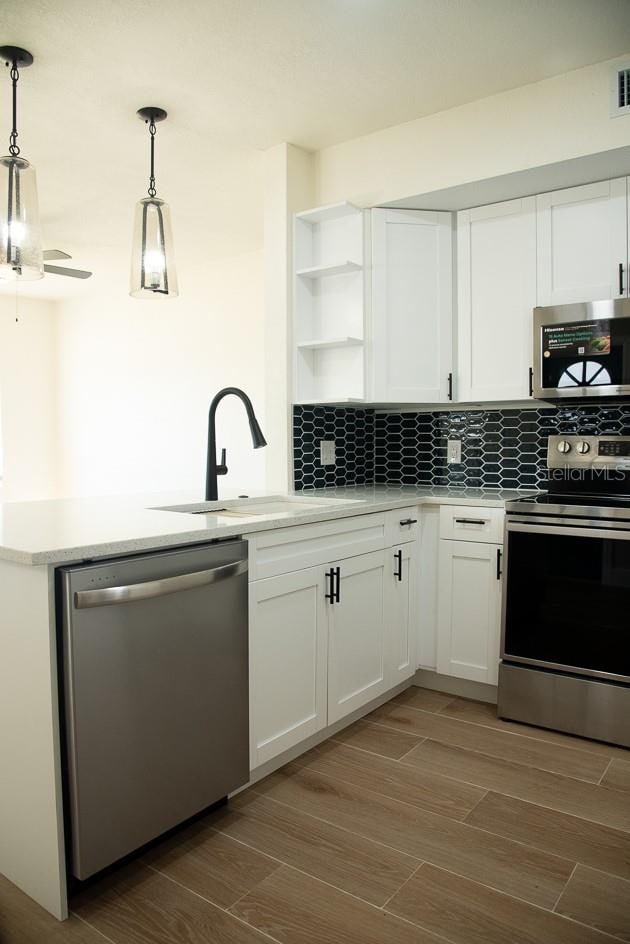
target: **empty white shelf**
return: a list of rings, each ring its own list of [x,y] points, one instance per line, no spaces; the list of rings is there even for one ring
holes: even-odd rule
[[[300,213],[296,214],[296,219],[309,223],[314,224],[340,218],[361,212],[360,208],[348,202],[341,202],[343,203],[334,204],[307,210]]]
[[[360,264],[350,260],[341,263],[328,265],[310,267],[297,270],[297,276],[313,279],[318,279],[324,277],[359,271],[363,268]]]
[[[355,346],[363,344],[363,339],[356,337],[346,336],[344,337],[331,338],[316,340],[309,340],[298,342],[297,347],[300,349],[314,349],[312,350]]]

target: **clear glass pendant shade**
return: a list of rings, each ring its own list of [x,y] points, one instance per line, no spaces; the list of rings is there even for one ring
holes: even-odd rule
[[[8,280],[32,280],[41,279],[44,274],[41,233],[39,219],[35,169],[29,162],[18,156],[0,156],[0,278]]]
[[[169,206],[157,197],[146,197],[136,204],[133,240],[130,294],[134,297],[158,298],[162,296],[178,296],[178,286],[174,260]]]

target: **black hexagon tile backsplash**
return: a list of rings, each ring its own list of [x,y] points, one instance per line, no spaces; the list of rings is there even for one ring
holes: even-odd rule
[[[630,402],[608,406],[582,405],[572,407],[524,409],[477,409],[457,411],[391,413],[362,408],[314,406],[295,406],[293,416],[295,488],[329,487],[341,485],[396,484],[482,488],[529,488],[542,486],[546,478],[546,460],[547,436],[557,433],[578,434],[630,434]],[[336,463],[333,467],[320,464],[320,443],[322,439],[335,441]],[[461,464],[447,465],[447,439],[461,439]]]

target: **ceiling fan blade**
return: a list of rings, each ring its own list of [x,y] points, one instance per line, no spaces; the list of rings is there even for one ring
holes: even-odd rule
[[[44,270],[46,273],[71,277],[71,278],[84,279],[91,277],[93,273],[89,271],[70,268],[47,265],[44,265]]]
[[[72,258],[71,255],[61,250],[54,249],[52,250],[43,250],[43,256],[44,260],[49,261],[53,261]]]

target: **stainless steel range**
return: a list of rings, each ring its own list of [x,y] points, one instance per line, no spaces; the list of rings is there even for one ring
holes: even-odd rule
[[[630,746],[630,436],[549,436],[548,449],[549,491],[506,504],[506,577],[503,604],[498,716],[605,741]]]

